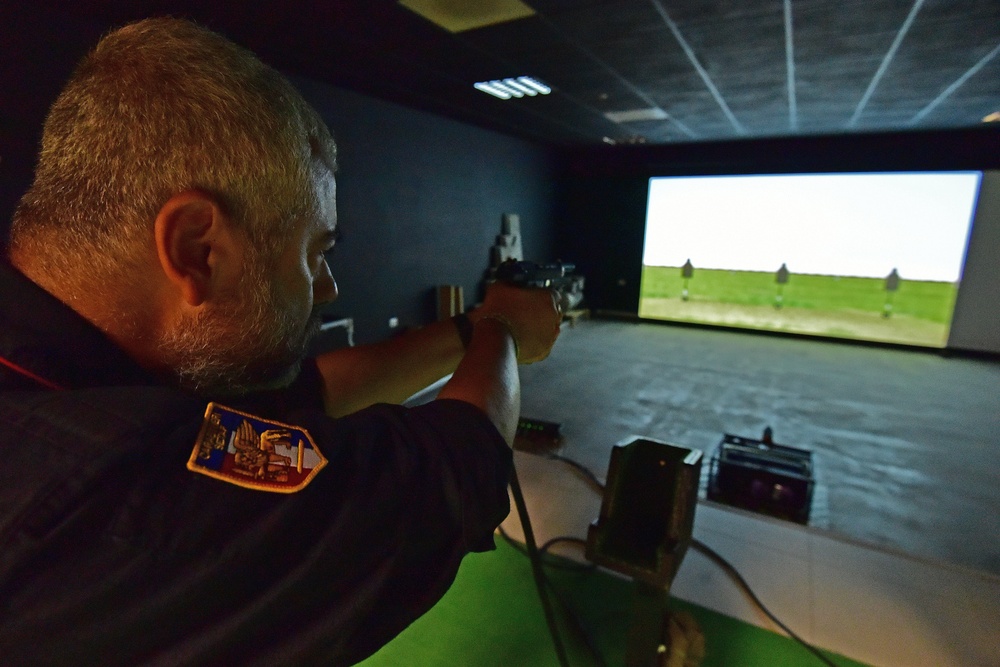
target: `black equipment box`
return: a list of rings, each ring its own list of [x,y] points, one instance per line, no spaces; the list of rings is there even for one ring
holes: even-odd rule
[[[807,450],[776,444],[770,441],[770,430],[767,429],[763,440],[759,440],[726,434],[711,457],[707,495],[708,499],[760,513],[804,524],[808,523],[814,487],[812,453]]]

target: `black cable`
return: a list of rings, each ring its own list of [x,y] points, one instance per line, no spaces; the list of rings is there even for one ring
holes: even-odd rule
[[[730,578],[734,580],[742,590],[761,611],[793,639],[816,656],[820,660],[830,667],[839,667],[817,649],[794,632],[774,615],[762,602],[735,568],[719,554],[703,543],[692,538],[690,546],[703,554],[724,570]]]
[[[546,578],[542,567],[541,556],[538,552],[523,496],[515,468],[511,466],[510,485],[515,504],[521,523],[536,585],[557,656],[561,667],[569,667],[568,659],[561,639],[553,610],[548,595]]]
[[[551,591],[562,607],[566,615],[570,620],[570,624],[578,639],[589,651],[597,667],[608,667],[608,664],[592,638],[592,633],[587,631],[582,622],[573,609],[550,580],[548,581]],[[589,574],[597,570],[596,563],[576,563],[560,557],[558,561],[549,560],[546,564],[553,568]],[[548,540],[539,548],[539,552],[544,555],[549,555],[550,548],[560,543],[571,543],[586,548],[587,540],[573,536],[558,536]]]
[[[545,456],[550,459],[562,462],[567,464],[579,471],[595,489],[599,493],[603,494],[605,487],[594,472],[582,464],[574,460],[564,456],[552,453],[545,454]]]
[[[539,551],[544,554],[548,553],[552,546],[561,542],[567,542],[576,544],[585,547],[587,540],[573,536],[559,536],[550,539],[539,548]]]
[[[574,611],[552,582],[546,578],[546,584],[553,595],[560,604],[576,636],[591,654],[597,667],[608,667],[608,664]],[[543,564],[550,568],[589,573],[595,571],[597,567],[595,564],[561,563],[557,561],[549,560]],[[570,536],[560,536],[549,540],[538,550],[540,555],[545,555],[548,549],[555,544],[561,542],[572,542],[582,544],[587,543],[583,539]],[[501,537],[523,555],[528,555],[527,548],[506,532],[502,527],[498,527]]]
[[[587,542],[579,537],[554,537],[537,549],[540,556],[550,556],[541,560],[543,565],[554,570],[568,570],[572,572],[592,572],[598,568],[594,563],[580,563],[549,553],[551,547],[560,542],[578,542],[584,546]],[[520,551],[522,555],[528,556],[528,549],[520,542],[515,539],[501,526],[497,526],[497,530],[502,538],[511,546]]]
[[[585,646],[591,655],[596,666],[599,667],[609,667],[607,662],[593,640],[591,634],[587,631],[571,606],[564,597],[553,584],[550,580],[548,584],[552,593],[563,609],[566,616],[570,620],[570,625],[579,641]]]
[[[549,543],[557,541],[570,540],[575,540],[579,538],[561,537],[563,538],[554,538],[537,550],[541,556],[548,556],[551,558],[543,559],[543,565],[553,569],[587,572],[593,571],[597,567],[592,563],[581,563],[573,562],[567,559],[562,559],[556,560],[548,551],[550,547]],[[498,526],[498,531],[503,539],[514,548],[526,556],[530,556],[525,545],[514,538],[505,531],[502,526]]]

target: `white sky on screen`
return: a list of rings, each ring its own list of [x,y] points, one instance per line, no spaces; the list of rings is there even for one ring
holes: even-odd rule
[[[894,267],[905,280],[958,281],[980,178],[979,172],[939,173],[831,174],[652,178],[650,182],[643,264],[657,266],[681,266],[689,259],[696,268],[766,271],[775,271],[785,262],[791,272],[830,275],[885,277]]]

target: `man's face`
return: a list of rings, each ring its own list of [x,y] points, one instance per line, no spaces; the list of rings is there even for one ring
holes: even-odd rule
[[[321,307],[337,298],[337,288],[325,256],[336,241],[335,181],[328,170],[317,168],[313,180],[319,206],[317,215],[298,221],[288,231],[286,243],[271,258],[248,245],[241,284],[228,297],[168,334],[161,343],[183,385],[201,394],[234,395],[285,386],[296,378],[310,340],[319,331]]]
[[[317,216],[298,222],[296,228],[290,231],[287,243],[276,259],[271,276],[270,291],[276,310],[282,313],[287,328],[284,332],[289,349],[300,361],[310,338],[318,331],[320,320],[319,308],[337,298],[338,291],[325,255],[333,248],[337,238],[336,187],[334,178],[326,168],[315,167],[313,180],[318,206]]]

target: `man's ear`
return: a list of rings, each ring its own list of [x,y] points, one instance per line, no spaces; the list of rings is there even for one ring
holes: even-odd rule
[[[236,255],[231,221],[215,198],[201,191],[189,190],[172,196],[161,208],[155,220],[154,233],[159,262],[165,276],[179,292],[182,299],[190,306],[199,306],[210,297],[219,286],[221,279],[229,273],[223,263]]]

